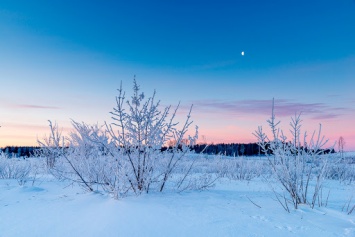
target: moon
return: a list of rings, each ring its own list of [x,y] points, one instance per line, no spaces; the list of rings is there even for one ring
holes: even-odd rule
[[[243,55],[245,54],[243,50],[241,53],[242,56],[245,56]]]

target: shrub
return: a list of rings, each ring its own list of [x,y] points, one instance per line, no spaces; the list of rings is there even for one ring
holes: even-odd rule
[[[127,100],[121,84],[116,101],[116,106],[111,113],[114,122],[101,127],[97,125],[93,126],[72,121],[74,131],[64,139],[58,131],[58,127],[50,122],[51,132],[49,138],[39,142],[42,148],[43,153],[49,160],[48,164],[51,172],[60,178],[70,179],[80,184],[89,191],[94,191],[94,185],[99,186],[118,197],[130,192],[137,194],[144,192],[148,193],[152,188],[160,192],[164,190],[173,173],[177,170],[184,156],[191,152],[190,146],[194,145],[197,138],[197,126],[194,137],[186,135],[191,124],[191,107],[186,119],[180,130],[174,120],[179,106],[174,110],[170,117],[171,105],[160,110],[160,101],[155,101],[155,91],[151,97],[146,99],[134,78],[133,85],[133,95]],[[163,152],[162,147],[169,142],[171,146]],[[183,187],[182,183],[188,180],[184,178],[179,180],[179,186]],[[190,173],[192,168],[188,168],[183,178]]]
[[[272,117],[267,121],[271,130],[272,138],[269,139],[260,126],[254,134],[258,140],[258,144],[266,155],[273,172],[278,182],[290,197],[295,208],[297,209],[299,204],[309,204],[313,208],[319,196],[322,187],[323,181],[326,176],[327,166],[327,159],[323,148],[327,142],[321,134],[321,124],[317,135],[315,131],[308,140],[306,131],[301,138],[301,120],[300,115],[293,117],[290,124],[292,137],[292,141],[288,141],[282,130],[278,128],[280,122],[276,122],[274,111],[274,101],[272,107]],[[277,195],[279,201],[287,211],[289,209],[284,195],[284,203],[279,199],[279,195]],[[311,181],[314,182],[314,188],[311,197],[309,195]]]
[[[30,174],[31,169],[31,165],[29,161],[23,159],[17,158],[12,158],[10,159],[7,155],[2,152],[0,152],[0,179],[15,179],[18,181],[20,185],[23,185],[27,180]]]

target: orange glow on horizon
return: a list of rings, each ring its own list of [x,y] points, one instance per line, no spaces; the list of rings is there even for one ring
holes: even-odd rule
[[[253,117],[248,120],[246,116],[242,119],[240,118],[234,119],[230,117],[219,114],[217,118],[212,116],[209,117],[199,114],[194,117],[196,119],[194,123],[190,128],[189,133],[194,133],[194,126],[196,123],[199,127],[199,138],[198,143],[236,143],[253,143],[257,142],[256,138],[253,133],[259,125],[263,126],[264,131],[268,134],[269,130],[265,121],[267,119]],[[18,122],[8,123],[2,122],[0,129],[0,147],[11,146],[38,146],[37,139],[41,140],[49,134],[49,128],[47,123],[42,124],[32,123],[22,124]],[[331,146],[338,140],[340,136],[343,136],[346,142],[345,149],[351,151],[355,151],[355,128],[346,126],[352,123],[353,119],[351,115],[340,120],[325,120],[322,124],[322,134],[329,139],[327,146]],[[307,131],[309,139],[314,131],[318,131],[319,127],[319,122],[305,117],[303,123],[302,132]],[[281,122],[280,128],[286,132],[286,136],[290,138],[289,129],[290,118],[280,118]],[[72,130],[70,122],[68,121],[65,123],[62,122],[58,124],[64,135],[68,134]],[[335,150],[337,150],[337,146],[334,146]]]

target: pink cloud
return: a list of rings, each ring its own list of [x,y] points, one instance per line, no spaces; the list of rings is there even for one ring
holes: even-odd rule
[[[212,100],[206,100],[202,101],[193,101],[195,113],[221,113],[225,115],[236,116],[250,116],[257,115],[270,116],[272,104],[271,100],[236,100],[232,101]],[[291,100],[279,99],[281,100],[275,100],[275,112],[276,116],[281,117],[287,116],[288,117],[292,116],[296,113],[301,113],[316,120],[321,119],[332,119],[340,117],[341,115],[355,112],[354,108],[336,107],[332,107],[324,103],[307,103],[295,102]]]
[[[12,107],[19,108],[34,109],[60,109],[60,107],[50,106],[35,105],[23,104],[17,104],[19,105],[15,105]]]
[[[8,108],[21,109],[61,109],[60,107],[54,106],[43,105],[29,104],[20,104],[11,102],[9,101],[3,100],[0,102],[0,106],[1,105]]]

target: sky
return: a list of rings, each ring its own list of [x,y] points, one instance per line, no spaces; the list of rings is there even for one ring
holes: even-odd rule
[[[193,104],[192,120],[199,128],[200,141],[209,143],[256,142],[253,132],[260,126],[267,128],[266,120],[270,117],[272,101],[274,97],[276,118],[281,121],[281,129],[288,131],[291,117],[302,112],[303,130],[311,134],[322,124],[322,132],[332,146],[341,135],[345,139],[347,151],[355,149],[355,0],[288,0],[267,1],[263,0],[177,1],[34,1],[0,0],[0,147],[11,145],[37,145],[37,141],[49,133],[48,120],[56,121],[65,133],[71,130],[71,120],[102,124],[106,121],[111,122],[110,112],[115,105],[115,97],[121,82],[128,95],[131,93],[134,74],[144,93],[149,97],[155,89],[163,106],[181,104],[178,119],[182,124],[186,116],[189,106]]]

